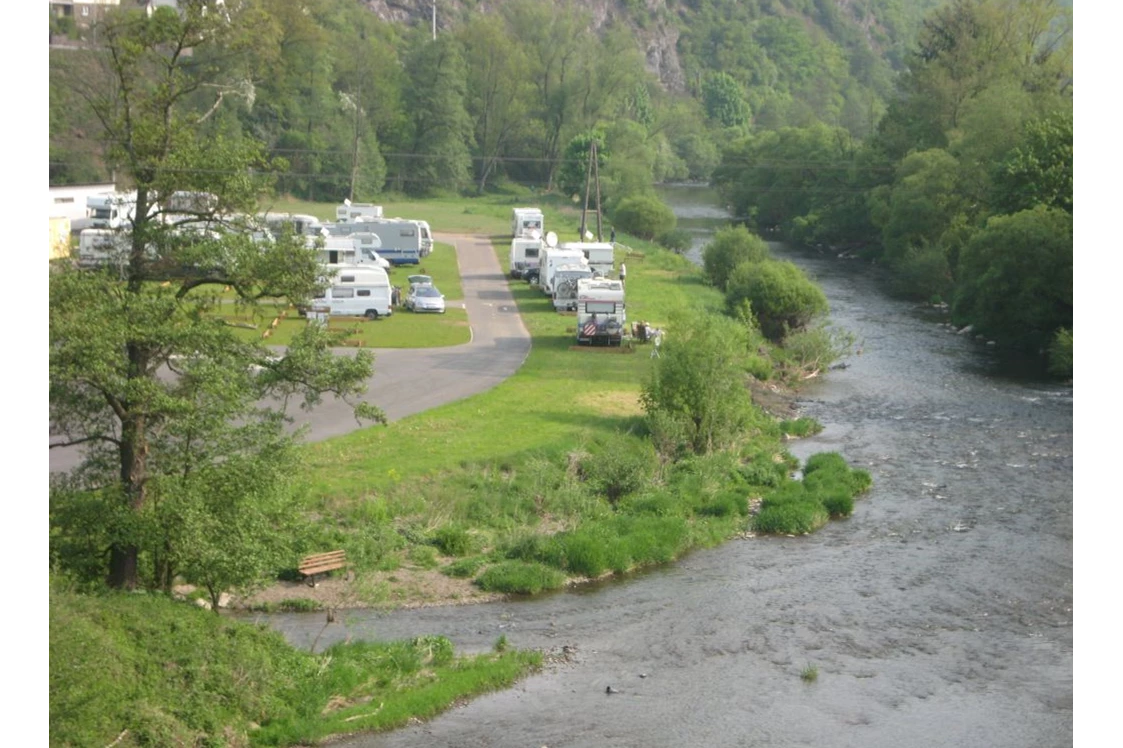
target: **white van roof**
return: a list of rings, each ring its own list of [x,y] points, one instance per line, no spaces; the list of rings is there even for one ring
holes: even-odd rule
[[[377,285],[389,285],[389,277],[385,269],[371,264],[325,264],[326,269],[338,271],[332,279],[332,283],[344,284]]]

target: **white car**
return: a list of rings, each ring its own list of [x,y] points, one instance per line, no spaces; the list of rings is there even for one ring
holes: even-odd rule
[[[444,313],[446,309],[444,297],[434,285],[425,283],[423,284],[412,284],[405,301],[405,307],[415,312],[429,312]]]

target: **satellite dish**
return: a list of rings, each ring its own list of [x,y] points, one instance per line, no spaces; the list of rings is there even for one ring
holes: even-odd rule
[[[538,229],[531,229],[529,233],[530,238],[536,240],[541,239],[541,231]]]
[[[343,201],[344,206],[350,207],[351,203],[350,199],[346,198]]]
[[[548,247],[552,248],[557,246],[558,238],[556,232],[551,231],[546,234],[546,243]]]
[[[586,230],[584,236],[586,241],[590,241],[591,242],[593,240],[594,236],[591,231]]]

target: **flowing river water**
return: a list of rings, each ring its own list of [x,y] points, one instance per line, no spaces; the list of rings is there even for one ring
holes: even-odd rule
[[[350,639],[447,635],[461,651],[484,651],[503,635],[513,647],[541,648],[550,654],[547,668],[508,690],[483,696],[427,722],[382,735],[353,736],[337,746],[788,746],[1053,748],[1073,743],[1073,416],[1072,387],[1007,377],[988,349],[943,327],[932,312],[886,297],[859,264],[776,248],[774,252],[801,265],[826,290],[835,323],[855,334],[861,348],[846,367],[809,382],[801,394],[801,410],[826,425],[821,435],[790,444],[797,458],[832,450],[871,473],[875,483],[848,521],[833,522],[813,536],[739,539],[628,579],[525,601],[392,612],[354,611],[325,629],[323,614],[263,616],[299,647]],[[724,216],[703,191],[680,190],[665,195],[700,245]],[[818,670],[814,682],[800,678],[808,667]]]

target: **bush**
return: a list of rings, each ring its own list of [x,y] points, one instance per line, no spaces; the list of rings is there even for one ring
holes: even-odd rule
[[[475,556],[461,559],[460,559],[444,567],[442,571],[446,576],[463,579],[473,577],[486,562],[486,557],[482,556]]]
[[[818,471],[825,470],[849,470],[849,467],[844,458],[838,452],[824,452],[814,454],[807,459],[803,470],[805,477]]]
[[[798,371],[807,372],[823,370],[842,357],[849,354],[854,344],[854,335],[825,323],[813,328],[795,331],[786,336],[780,349],[774,351],[774,357],[784,366]]]
[[[438,529],[432,534],[430,542],[448,556],[463,556],[476,552],[481,549],[482,544],[480,538],[461,526],[450,525]]]
[[[514,594],[534,594],[547,590],[560,588],[565,584],[566,576],[560,572],[538,563],[528,563],[520,561],[506,561],[489,568],[474,581],[482,590]]]
[[[941,245],[926,245],[910,248],[903,257],[893,260],[891,264],[892,276],[891,291],[897,295],[912,299],[925,300],[945,297],[951,289],[952,284],[951,275],[945,251]]]
[[[748,300],[762,332],[771,341],[780,342],[792,331],[803,330],[815,317],[828,313],[829,307],[823,291],[807,277],[799,267],[788,261],[769,260],[762,262],[744,262],[736,266],[730,275],[726,290],[726,302],[729,310],[736,310],[743,300]]]
[[[692,242],[690,233],[684,230],[678,229],[663,233],[656,238],[656,242],[665,248],[673,252],[680,254],[686,252],[691,246]]]
[[[748,502],[746,496],[734,491],[723,491],[701,504],[696,511],[697,515],[716,517],[746,516],[748,512]]]
[[[437,567],[439,562],[436,556],[436,548],[426,545],[420,545],[418,546],[411,546],[408,551],[408,557],[411,562],[421,568],[426,569],[432,569]]]
[[[760,513],[754,518],[753,528],[756,532],[774,534],[788,534],[797,535],[810,533],[819,529],[829,521],[828,511],[817,501],[809,498],[804,500],[790,500],[762,507]]]
[[[615,209],[612,218],[614,225],[620,230],[642,239],[649,240],[674,230],[677,221],[671,209],[655,196],[640,196],[623,198]]]
[[[832,518],[843,517],[848,517],[852,514],[854,505],[854,498],[846,488],[840,486],[831,490],[817,494],[817,498]]]
[[[714,286],[725,292],[730,275],[735,268],[742,263],[752,263],[763,262],[771,257],[767,244],[758,236],[750,232],[743,225],[719,230],[714,236],[713,240],[703,248],[702,254],[704,271],[707,277]]]
[[[812,418],[806,417],[795,418],[797,419],[783,420],[779,423],[780,429],[783,434],[801,438],[820,433],[823,429],[822,424]]]
[[[1071,329],[1062,328],[1057,331],[1048,349],[1048,370],[1051,375],[1066,379],[1073,378],[1073,333]]]
[[[657,458],[650,441],[619,434],[595,443],[592,447],[592,453],[580,462],[580,468],[583,479],[599,494],[604,496],[610,503],[615,504],[623,497],[644,487],[650,482],[657,465]]]

